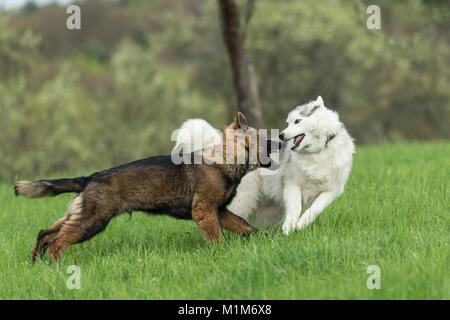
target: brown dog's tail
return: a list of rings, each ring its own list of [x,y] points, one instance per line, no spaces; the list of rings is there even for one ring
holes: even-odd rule
[[[27,198],[37,198],[51,196],[55,196],[62,193],[73,192],[81,192],[89,182],[90,177],[80,177],[76,178],[68,178],[52,180],[24,181],[20,181],[15,184],[14,188],[16,196],[21,195]]]

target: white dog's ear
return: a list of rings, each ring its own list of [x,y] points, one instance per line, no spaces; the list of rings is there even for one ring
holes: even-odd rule
[[[324,107],[324,103],[322,97],[320,96],[319,95],[315,101],[311,101],[308,103],[297,107],[297,108],[302,116],[308,117],[312,115],[318,108],[323,107]]]
[[[318,96],[316,100],[316,104],[323,106],[324,106],[324,104],[323,100],[321,96]]]
[[[302,107],[300,112],[303,116],[308,117],[312,115],[321,105],[316,104],[316,101],[312,101],[314,102],[311,102]]]

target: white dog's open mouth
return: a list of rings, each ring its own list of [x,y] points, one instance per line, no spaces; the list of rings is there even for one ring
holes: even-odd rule
[[[290,149],[292,150],[296,150],[294,149],[298,148],[302,141],[305,136],[305,134],[301,134],[294,137],[294,146]]]

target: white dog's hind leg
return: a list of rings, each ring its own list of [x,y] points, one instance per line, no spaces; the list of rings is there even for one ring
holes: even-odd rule
[[[262,184],[261,178],[259,175],[259,168],[257,170],[250,172],[243,177],[240,183],[237,188],[235,196],[232,201],[227,207],[230,211],[239,216],[245,220],[253,226],[255,221],[252,221],[252,214],[255,210],[258,204],[262,189],[261,182]]]
[[[298,221],[296,227],[297,230],[300,230],[305,227],[312,223],[318,216],[333,200],[337,195],[333,192],[321,192],[316,198],[312,204],[310,208],[308,208]]]
[[[283,233],[287,235],[293,230],[295,229],[297,221],[302,209],[302,198],[300,186],[296,183],[290,180],[286,180],[284,185],[283,194],[284,202],[286,207],[286,211],[285,220],[283,224],[282,229]]]

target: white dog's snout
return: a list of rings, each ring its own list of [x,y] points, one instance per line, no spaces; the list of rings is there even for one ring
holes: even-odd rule
[[[295,132],[290,132],[293,130],[289,130],[289,127],[288,127],[280,133],[279,137],[282,141],[286,142],[291,139],[295,136]]]

